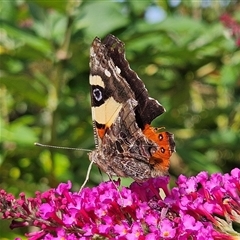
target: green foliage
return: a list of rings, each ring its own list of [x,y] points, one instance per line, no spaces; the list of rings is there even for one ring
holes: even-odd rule
[[[143,80],[147,87],[151,96],[159,100],[168,111],[154,121],[154,126],[164,126],[175,135],[177,151],[172,158],[172,165],[170,173],[176,176],[181,173],[189,175],[204,170],[211,172],[226,172],[240,164],[240,87],[240,51],[219,21],[219,15],[225,11],[232,12],[233,16],[240,19],[239,13],[234,13],[235,5],[231,3],[224,7],[217,4],[204,8],[194,1],[184,1],[177,7],[171,7],[167,1],[158,1],[160,6],[166,11],[167,16],[163,22],[150,23],[143,17],[151,2],[145,1],[1,1],[1,37],[0,41],[1,67],[0,97],[1,117],[0,187],[17,194],[22,191],[32,196],[34,191],[56,186],[60,182],[70,179],[77,188],[83,183],[89,162],[86,152],[39,148],[32,145],[36,141],[46,144],[94,149],[94,143],[92,129],[88,78],[89,70],[89,48],[94,36],[104,37],[110,32],[125,42],[127,55],[131,68],[135,70]],[[103,180],[97,168],[93,167],[88,185],[92,186]]]

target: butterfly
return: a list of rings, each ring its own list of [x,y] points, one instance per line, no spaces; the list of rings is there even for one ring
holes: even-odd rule
[[[155,128],[150,125],[153,119],[165,112],[164,108],[157,100],[150,98],[143,82],[138,76],[130,67],[128,62],[125,57],[125,51],[124,44],[116,37],[112,35],[108,35],[102,42],[97,36],[93,42],[90,49],[90,75],[89,79],[91,87],[91,105],[94,134],[96,149],[89,153],[89,157],[90,161],[96,164],[99,168],[110,176],[126,177],[130,177],[139,182],[142,182],[150,178],[167,175],[170,163],[170,158],[175,149],[174,137],[172,133],[162,131],[162,128]]]

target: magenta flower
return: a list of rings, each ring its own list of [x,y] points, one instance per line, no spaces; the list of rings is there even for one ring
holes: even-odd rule
[[[176,229],[175,225],[174,227],[174,222],[169,220],[169,219],[166,218],[161,221],[160,236],[161,238],[166,239],[175,239]]]
[[[235,168],[230,174],[214,174],[210,176],[205,172],[201,172],[195,177],[188,178],[182,175],[178,178],[176,188],[168,189],[169,177],[161,177],[149,180],[143,183],[132,183],[129,188],[123,187],[119,188],[121,181],[111,182],[104,182],[96,187],[83,189],[80,193],[71,191],[71,182],[61,184],[55,189],[51,189],[43,193],[37,192],[34,198],[26,198],[22,192],[18,199],[2,190],[0,192],[0,211],[4,219],[12,219],[11,229],[24,226],[32,226],[39,227],[38,231],[26,234],[29,240],[46,239],[66,239],[66,240],[99,238],[104,239],[173,239],[181,240],[190,239],[202,240],[209,239],[240,239],[240,234],[233,228],[234,224],[240,224],[240,169]]]

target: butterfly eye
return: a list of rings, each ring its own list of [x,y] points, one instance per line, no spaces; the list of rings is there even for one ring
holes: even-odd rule
[[[101,93],[100,89],[96,88],[94,89],[93,90],[93,95],[94,97],[98,102],[102,100],[103,98],[102,91]]]

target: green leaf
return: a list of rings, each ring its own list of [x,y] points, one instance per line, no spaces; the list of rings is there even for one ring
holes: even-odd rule
[[[27,0],[26,2],[29,4],[33,4],[33,3],[39,8],[43,8],[48,10],[51,9],[65,13],[67,8],[67,4],[70,2],[66,0],[51,1],[35,0]]]
[[[37,137],[35,132],[34,129],[24,124],[24,123],[19,117],[18,121],[13,122],[12,121],[10,125],[3,124],[3,122],[2,120],[1,127],[1,142],[12,142],[16,144],[18,144],[22,146],[30,145],[34,145],[32,144],[37,141]]]
[[[107,33],[112,32],[117,29],[119,29],[129,24],[129,20],[125,15],[122,8],[122,4],[117,2],[105,1],[91,1],[87,3],[89,4],[84,5],[82,9],[82,13],[84,17],[78,20],[81,22],[81,26],[85,22],[87,36],[88,35],[92,37],[92,38],[96,36],[102,37],[106,35]]]
[[[39,105],[40,106],[45,106],[46,102],[46,92],[45,92],[43,87],[38,82],[36,79],[32,79],[26,76],[21,76],[9,75],[1,78],[1,84],[4,84],[7,88],[9,90],[15,94],[17,94],[30,101]]]
[[[30,32],[24,29],[22,29],[13,25],[12,24],[2,20],[0,20],[1,27],[6,33],[6,34],[15,39],[14,40],[20,44],[26,44],[38,51],[39,51],[43,54],[48,55],[46,56],[50,55],[52,50],[49,41],[48,41],[44,39],[39,36],[37,36]]]

